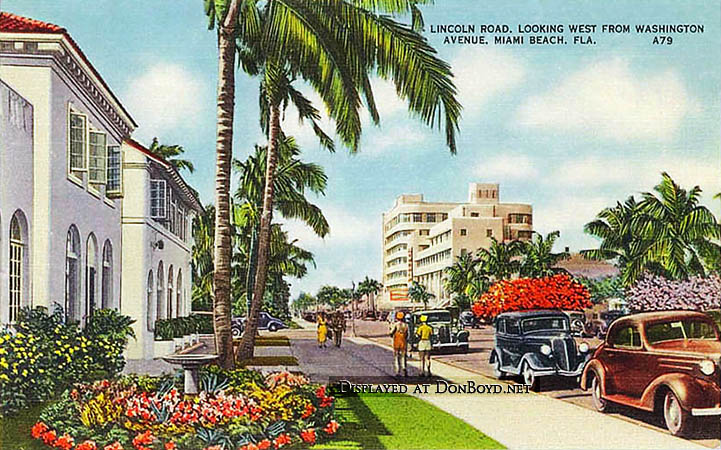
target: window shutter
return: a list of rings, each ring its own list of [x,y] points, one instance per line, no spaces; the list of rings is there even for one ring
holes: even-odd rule
[[[82,171],[86,170],[86,146],[87,118],[83,115],[74,113],[70,113],[69,126],[69,167],[70,171]]]
[[[158,219],[165,219],[167,216],[166,180],[151,180],[151,218]]]
[[[107,150],[106,145],[107,141],[107,137],[105,133],[97,132],[90,132],[89,159],[89,182],[96,184],[106,184],[106,164]]]
[[[122,193],[122,166],[121,168],[122,160],[120,146],[107,146],[107,173],[106,194],[110,195],[112,194],[117,195]]]

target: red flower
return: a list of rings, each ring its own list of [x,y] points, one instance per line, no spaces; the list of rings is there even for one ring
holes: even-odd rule
[[[34,439],[40,439],[43,434],[48,431],[48,429],[47,425],[42,422],[37,422],[31,429],[31,434]]]
[[[90,440],[87,440],[77,446],[75,450],[97,450],[97,447],[95,442]]]
[[[273,441],[275,447],[278,448],[283,447],[283,446],[291,443],[292,441],[291,437],[287,434],[284,433],[276,437]]]
[[[124,450],[123,446],[118,442],[116,441],[115,443],[105,446],[103,450]]]
[[[338,429],[339,427],[339,423],[334,420],[331,420],[326,426],[323,430],[326,433],[330,435],[334,434]]]
[[[300,435],[302,440],[307,443],[313,444],[315,442],[316,438],[316,434],[314,429],[313,430],[312,428],[301,431]]]
[[[143,450],[141,447],[152,444],[155,438],[149,430],[138,435],[133,439],[132,443],[134,447],[139,450]]]
[[[270,440],[266,439],[265,439],[259,442],[258,441],[257,448],[260,450],[267,450],[272,444]]]
[[[165,443],[164,448],[166,450],[175,450],[177,449],[177,445],[173,442],[172,441]]]
[[[213,446],[207,447],[202,450],[222,450],[222,447],[219,445],[215,445]]]
[[[259,447],[253,443],[249,443],[241,447],[240,450],[259,450]]]
[[[69,435],[68,434],[64,434],[55,441],[54,446],[60,449],[65,450],[69,450],[73,447],[74,443],[74,439]]]
[[[325,386],[320,386],[316,391],[316,397],[320,399],[324,398],[326,394],[325,395],[326,390]]]
[[[304,419],[308,418],[309,417],[316,411],[315,407],[311,404],[310,403],[306,405],[305,410],[302,415],[301,417]]]
[[[55,441],[57,437],[57,436],[54,430],[50,430],[42,434],[42,438],[43,442],[47,445],[52,445]]]

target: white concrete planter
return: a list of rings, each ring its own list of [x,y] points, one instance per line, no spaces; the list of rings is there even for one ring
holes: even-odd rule
[[[173,340],[167,340],[165,341],[154,341],[153,352],[153,357],[157,358],[175,353],[175,344]]]
[[[200,342],[199,334],[195,333],[194,332],[191,336],[191,345],[194,345]]]
[[[183,338],[173,338],[173,339],[175,350],[181,350],[183,347],[184,341],[183,343]]]
[[[190,346],[192,342],[191,337],[190,335],[185,335],[183,338],[183,348]]]

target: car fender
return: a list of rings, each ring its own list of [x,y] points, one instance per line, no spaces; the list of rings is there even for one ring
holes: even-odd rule
[[[584,391],[590,388],[591,373],[599,377],[601,382],[601,390],[602,396],[606,396],[606,370],[602,363],[597,359],[592,359],[587,362],[585,366],[581,377],[580,386]]]
[[[497,359],[499,354],[498,352],[501,351],[495,347],[492,349],[489,359],[489,363],[492,364],[496,361],[496,357]]]
[[[521,359],[519,365],[519,371],[525,361],[527,362],[532,369],[537,370],[546,370],[554,368],[543,363],[538,355],[534,353],[525,353]]]
[[[716,406],[719,395],[719,390],[711,383],[702,381],[697,378],[687,374],[681,373],[669,373],[656,378],[644,391],[641,398],[641,404],[644,409],[652,410],[659,405],[655,405],[656,395],[660,389],[665,388],[669,389],[675,394],[683,409],[689,411],[693,408],[704,408]],[[708,395],[715,390],[717,395]],[[708,385],[705,388],[702,384]]]
[[[469,332],[465,330],[464,330],[457,332],[457,341],[467,343],[469,340]]]

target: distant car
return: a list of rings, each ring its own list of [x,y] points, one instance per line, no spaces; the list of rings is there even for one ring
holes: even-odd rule
[[[634,314],[617,319],[610,327],[605,342],[598,347],[585,369],[581,381],[581,388],[591,390],[593,403],[597,410],[605,413],[616,403],[660,414],[664,419],[667,427],[673,435],[685,435],[691,430],[695,416],[721,416],[721,383],[719,364],[721,345],[719,330],[712,318],[703,313],[691,311],[665,311]]]
[[[535,310],[503,313],[497,316],[495,323],[495,342],[490,357],[490,362],[493,367],[494,376],[500,379],[508,375],[522,375],[525,384],[537,390],[539,377],[556,376],[576,378],[580,376],[589,356],[589,347],[587,343],[577,344],[571,332],[569,318],[564,312],[551,310]]]
[[[409,342],[411,350],[416,351],[418,344],[418,339],[415,334],[415,330],[421,323],[420,316],[426,316],[426,322],[433,330],[431,341],[432,350],[445,349],[452,349],[458,350],[464,353],[468,351],[469,341],[469,332],[463,329],[458,320],[452,316],[451,311],[443,309],[438,309],[434,310],[423,310],[414,312],[406,316],[406,320],[409,326]]]
[[[281,320],[270,315],[269,313],[263,311],[259,313],[258,330],[267,330],[273,332],[282,329],[288,328],[288,326]],[[246,317],[234,317],[231,321],[232,336],[235,338],[241,337],[245,326]]]
[[[621,310],[611,310],[607,311],[601,312],[598,319],[594,319],[585,323],[584,330],[584,335],[589,336],[594,336],[600,339],[605,339],[606,334],[611,324],[616,320],[621,317],[628,315],[627,311]]]
[[[480,328],[481,322],[479,318],[474,315],[472,311],[464,311],[460,313],[459,318],[461,325],[465,327]]]
[[[569,317],[570,325],[570,329],[573,335],[579,337],[583,335],[585,329],[586,317],[584,313],[580,311],[562,311]]]

